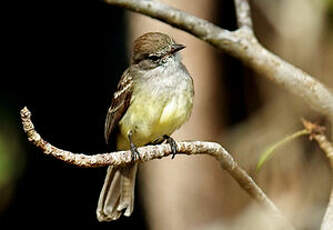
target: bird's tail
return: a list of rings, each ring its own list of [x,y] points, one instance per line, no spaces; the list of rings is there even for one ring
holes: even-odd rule
[[[130,216],[133,210],[134,204],[134,193],[135,183],[137,168],[137,163],[130,167],[121,167],[117,168],[112,166],[109,166],[102,190],[99,198],[97,210],[96,211],[98,221],[110,221],[118,219],[123,213],[126,216]]]

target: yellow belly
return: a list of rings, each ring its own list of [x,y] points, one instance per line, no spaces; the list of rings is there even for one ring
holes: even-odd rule
[[[133,137],[132,135],[133,141],[136,146],[143,146],[165,135],[170,135],[186,121],[187,121],[191,113],[192,107],[192,94],[182,94],[184,95],[175,96],[171,98],[165,98],[153,99],[142,95],[134,99],[127,111],[119,123],[120,132],[117,141],[117,148],[122,150],[129,149],[128,133],[132,129]]]

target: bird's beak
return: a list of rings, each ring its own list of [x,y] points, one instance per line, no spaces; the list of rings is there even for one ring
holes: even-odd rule
[[[181,44],[173,44],[171,48],[171,53],[175,53],[185,48],[185,46]]]

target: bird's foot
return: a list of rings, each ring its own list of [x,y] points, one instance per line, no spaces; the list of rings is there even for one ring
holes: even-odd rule
[[[163,136],[164,140],[166,140],[169,145],[170,145],[172,153],[172,158],[170,159],[174,159],[174,158],[177,153],[177,144],[175,140],[171,137],[167,135],[165,135]]]

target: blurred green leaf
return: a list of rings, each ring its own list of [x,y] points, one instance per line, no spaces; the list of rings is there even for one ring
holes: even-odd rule
[[[25,158],[25,152],[20,142],[21,131],[17,125],[16,121],[15,116],[10,113],[5,109],[0,109],[0,169],[0,214],[9,204],[12,196],[16,186],[16,182],[18,178],[21,174],[24,166]]]
[[[274,150],[275,150],[288,142],[298,137],[309,134],[309,131],[305,129],[303,130],[301,130],[293,134],[288,136],[271,146],[263,153],[261,155],[257,164],[256,168],[256,172],[260,172],[258,171],[262,168],[263,164],[273,157]]]

